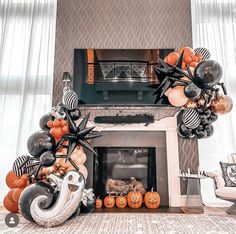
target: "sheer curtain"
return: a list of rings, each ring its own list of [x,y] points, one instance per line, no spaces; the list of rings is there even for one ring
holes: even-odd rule
[[[12,164],[16,157],[27,153],[27,149],[26,145],[28,137],[35,131],[39,129],[39,118],[50,109],[52,92],[54,55],[56,19],[56,0],[0,0],[0,155],[0,202],[9,189],[5,186],[5,175],[12,168]]]
[[[223,66],[224,75],[222,80],[225,84],[227,88],[229,96],[232,97],[235,105],[230,114],[220,116],[214,125],[215,131],[213,137],[203,140],[199,140],[200,163],[201,169],[211,171],[219,168],[219,161],[227,161],[227,155],[236,151],[236,121],[235,123],[236,115],[236,38],[236,0],[191,0],[192,20],[193,48],[200,47],[205,47],[209,49],[212,55],[211,58],[219,62]],[[205,198],[206,201],[213,201],[213,196],[208,195],[214,193],[209,191],[214,189],[210,186],[209,181],[202,181],[203,189],[203,195],[208,194]]]

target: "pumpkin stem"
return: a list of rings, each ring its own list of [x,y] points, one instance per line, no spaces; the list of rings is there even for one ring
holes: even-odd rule
[[[134,188],[134,192],[136,192],[136,185]]]
[[[98,200],[100,196],[98,196],[97,198]]]
[[[151,192],[155,191],[154,190],[154,188],[152,186]]]

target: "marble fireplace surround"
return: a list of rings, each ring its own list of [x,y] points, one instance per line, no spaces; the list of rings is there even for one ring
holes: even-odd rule
[[[185,196],[181,195],[181,189],[180,180],[178,176],[179,172],[179,160],[178,137],[176,129],[177,127],[177,116],[180,108],[171,107],[145,106],[111,106],[113,105],[105,106],[86,106],[88,105],[80,107],[82,117],[89,113],[91,114],[89,120],[92,124],[94,119],[97,116],[133,115],[140,114],[145,114],[154,115],[155,122],[145,126],[145,123],[137,124],[96,124],[96,129],[102,132],[115,131],[166,131],[166,142],[167,164],[168,185],[169,201],[169,207],[178,207],[184,204]]]

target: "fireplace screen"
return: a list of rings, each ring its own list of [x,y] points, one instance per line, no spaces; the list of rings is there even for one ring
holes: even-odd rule
[[[124,148],[118,147],[113,147],[109,148],[103,147],[98,147],[97,150],[99,156],[95,160],[95,167],[94,178],[95,186],[94,191],[97,196],[104,197],[108,194],[115,195],[123,194],[126,195],[130,191],[134,189],[143,193],[147,190],[149,191],[152,188],[156,189],[156,163],[155,154],[156,156],[155,148],[148,148],[128,147]]]

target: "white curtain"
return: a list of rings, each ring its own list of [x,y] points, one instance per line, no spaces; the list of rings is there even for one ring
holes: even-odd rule
[[[56,8],[57,4],[56,0],[0,0],[0,203],[9,189],[5,186],[5,176],[8,171],[12,169],[12,164],[17,156],[27,153],[27,139],[34,131],[39,130],[39,118],[50,110],[52,93],[54,56],[56,19]]]
[[[222,80],[225,84],[227,88],[229,96],[233,98],[234,103],[234,107],[230,114],[220,116],[214,125],[215,131],[214,135],[210,138],[203,140],[199,140],[200,162],[201,169],[208,171],[219,169],[219,161],[227,161],[227,155],[236,151],[236,81],[236,0],[191,0],[192,22],[193,48],[200,47],[204,47],[209,49],[211,53],[211,58],[219,62],[222,66],[224,73]],[[209,182],[203,182],[203,196],[207,194],[204,199],[208,201],[213,201],[213,196],[209,196],[211,190],[214,189],[210,185],[211,181]]]

